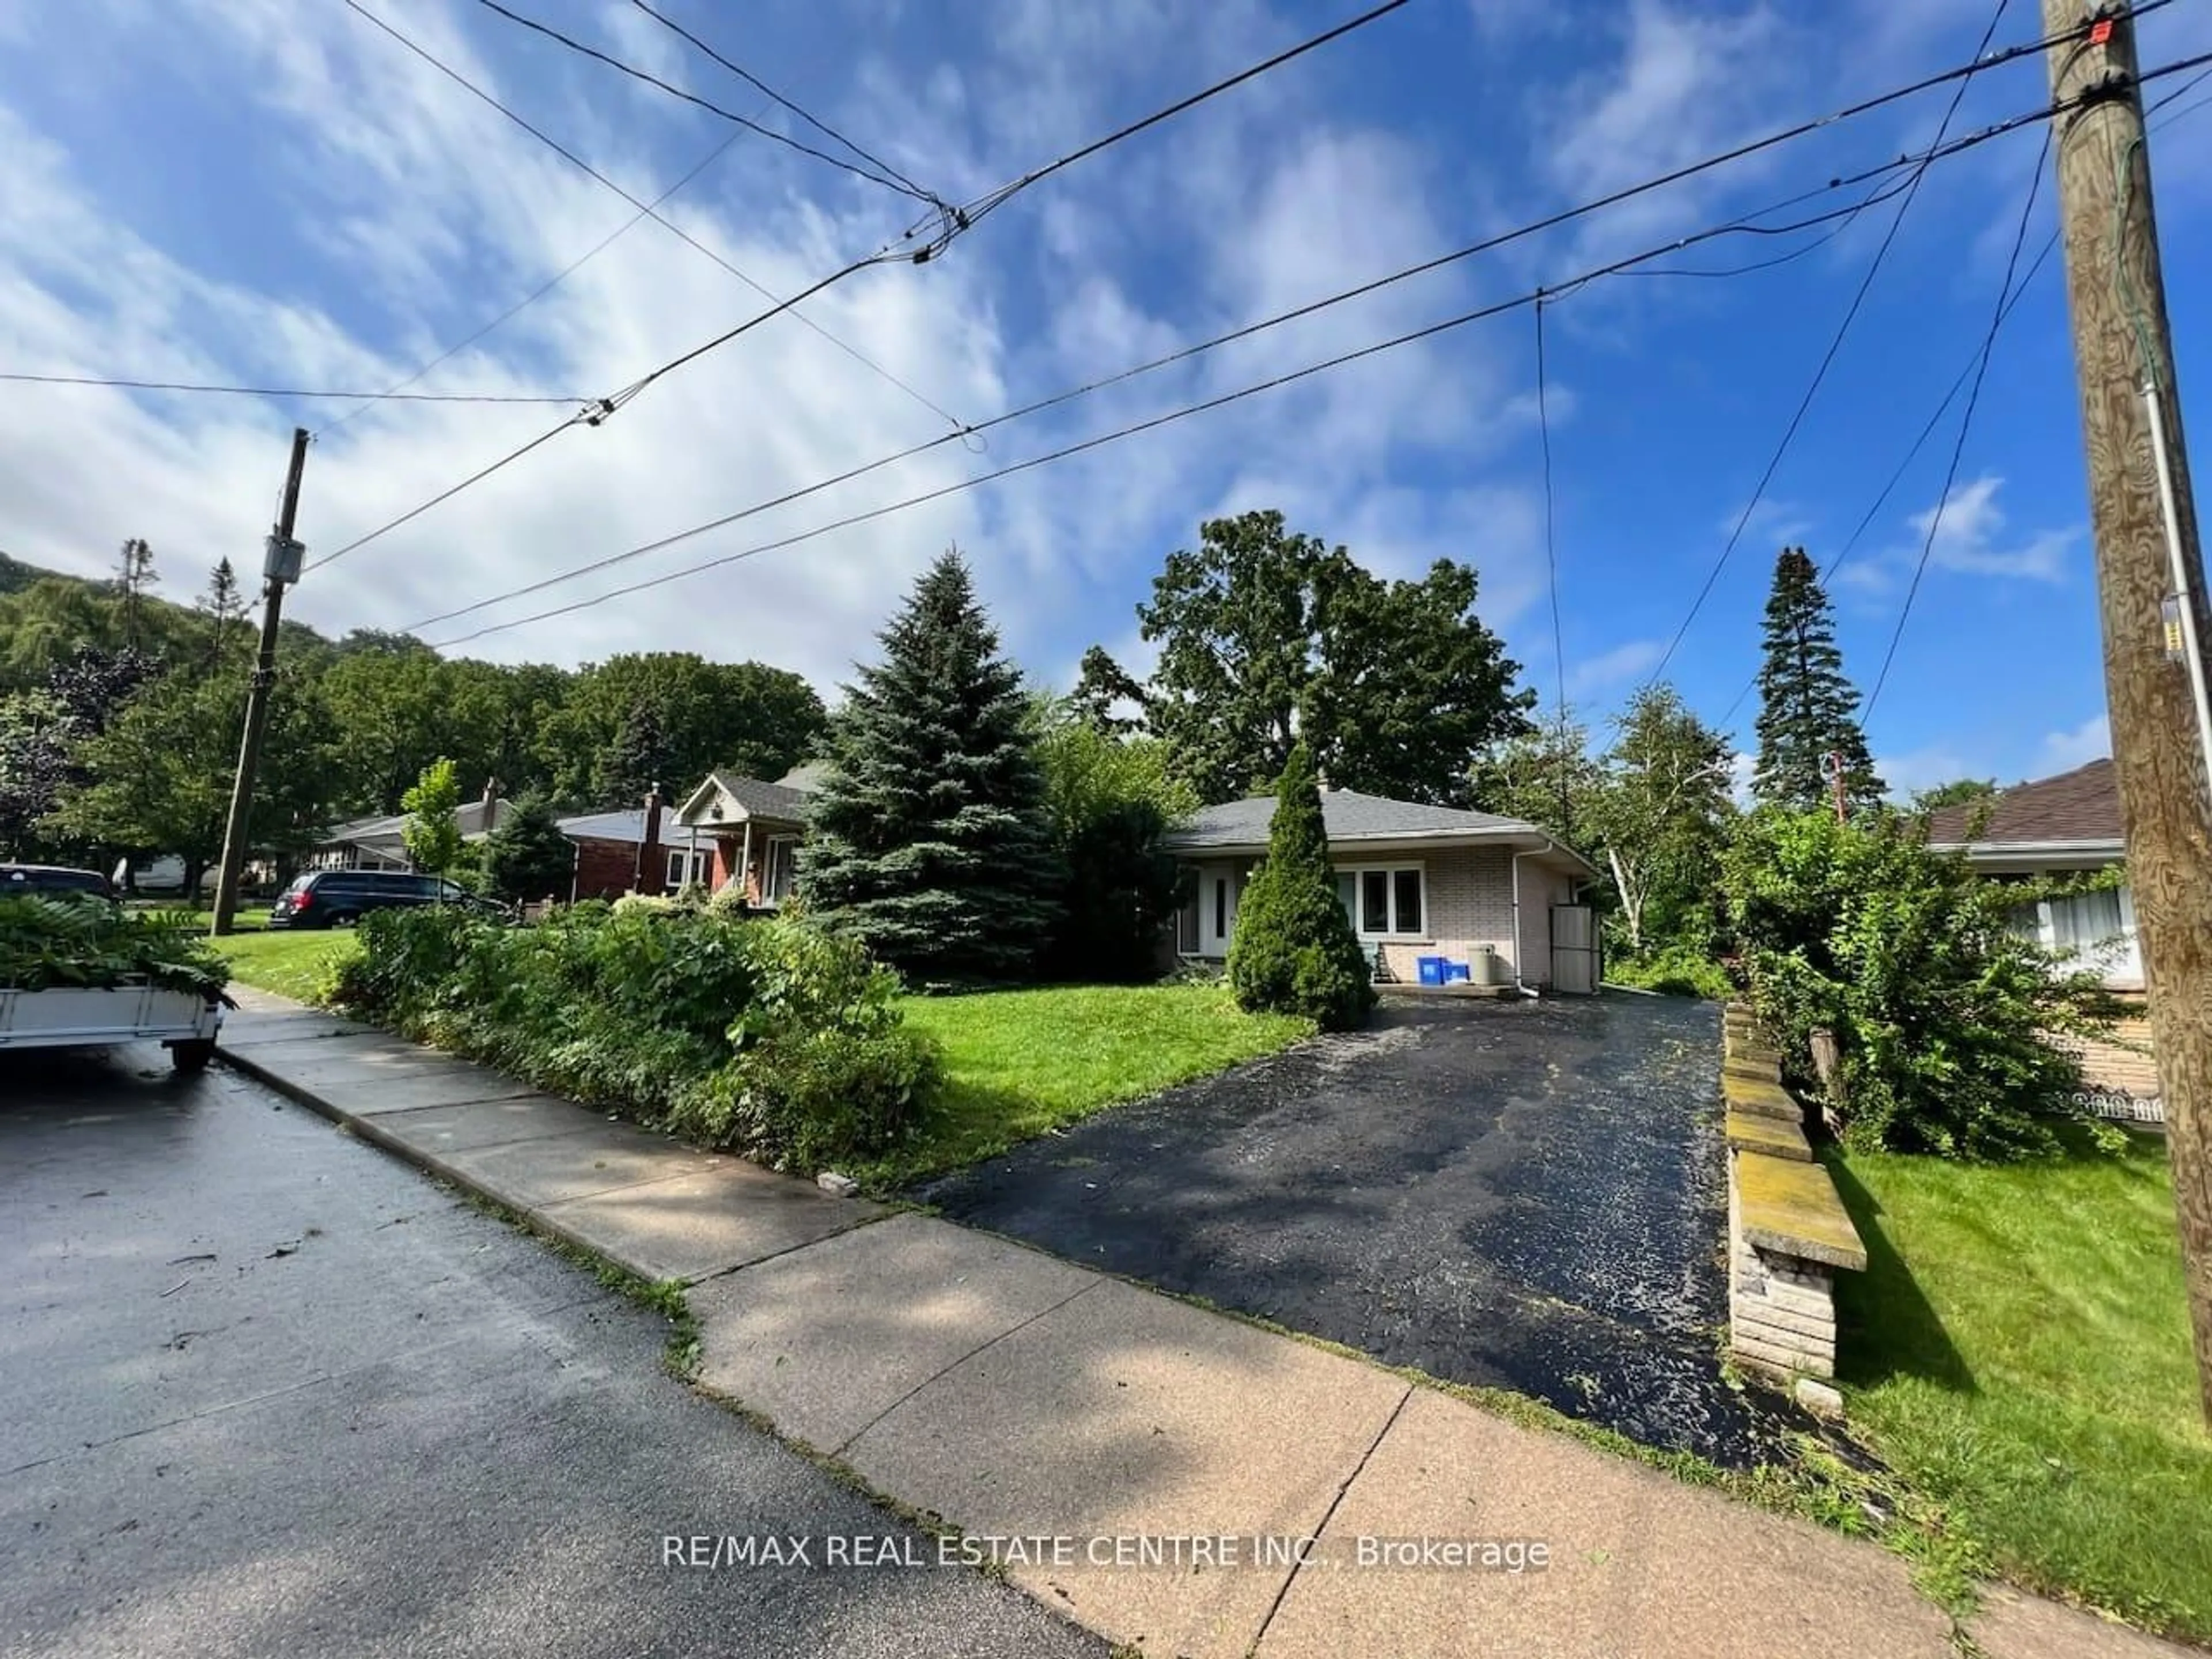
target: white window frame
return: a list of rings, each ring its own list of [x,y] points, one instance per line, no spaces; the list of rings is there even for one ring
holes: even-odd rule
[[[1423,860],[1334,865],[1334,872],[1338,878],[1350,878],[1353,884],[1351,918],[1356,935],[1365,944],[1428,942],[1435,937],[1431,902],[1427,889],[1425,863]],[[1384,873],[1388,878],[1387,930],[1370,933],[1364,926],[1364,877],[1374,873]],[[1398,931],[1398,874],[1413,872],[1419,880],[1421,926],[1411,933]]]
[[[798,835],[774,835],[767,837],[760,873],[760,897],[763,907],[777,907],[795,889],[799,845],[803,838]],[[777,890],[775,883],[777,869],[777,852],[780,848],[787,849],[785,881],[781,890]]]
[[[708,866],[708,854],[705,849],[695,849],[681,847],[665,847],[664,890],[673,892],[703,881]]]

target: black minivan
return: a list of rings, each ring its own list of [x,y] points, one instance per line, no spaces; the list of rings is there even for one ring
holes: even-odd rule
[[[454,882],[434,875],[390,871],[331,870],[301,873],[277,898],[266,923],[271,928],[325,928],[356,922],[369,910],[442,904],[465,905],[489,915],[505,915],[502,908],[474,894]]]

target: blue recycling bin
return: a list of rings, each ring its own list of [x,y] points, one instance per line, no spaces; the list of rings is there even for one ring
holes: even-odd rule
[[[1446,963],[1445,958],[1437,956],[1425,956],[1417,958],[1419,981],[1422,986],[1440,987],[1446,982],[1445,972]]]
[[[1471,983],[1471,968],[1468,963],[1446,961],[1444,983]]]

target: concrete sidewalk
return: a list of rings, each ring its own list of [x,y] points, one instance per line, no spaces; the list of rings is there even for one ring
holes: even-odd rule
[[[650,1279],[684,1278],[702,1327],[702,1386],[762,1413],[787,1437],[839,1457],[882,1493],[998,1546],[1013,1582],[1098,1632],[1153,1656],[1553,1656],[1954,1659],[1952,1620],[1912,1590],[1905,1562],[1872,1545],[1755,1510],[1557,1435],[1517,1427],[1424,1384],[983,1234],[918,1214],[896,1214],[622,1125],[485,1071],[327,1016],[257,995],[225,1030],[225,1059],[358,1133]],[[2051,1603],[1993,1591],[1969,1632],[1990,1659],[2152,1659],[2185,1651]],[[1381,1564],[1373,1540],[1429,1540],[1544,1546],[1541,1571]],[[1145,1552],[1181,1565],[1128,1565]]]

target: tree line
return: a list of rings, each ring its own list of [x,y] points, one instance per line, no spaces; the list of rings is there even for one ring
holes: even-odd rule
[[[819,697],[799,675],[757,663],[719,664],[690,653],[625,653],[575,669],[444,658],[412,636],[362,629],[335,640],[295,621],[283,623],[252,836],[258,852],[296,854],[344,819],[395,812],[427,768],[447,760],[465,799],[495,785],[501,795],[578,812],[638,804],[653,784],[681,790],[718,766],[776,778],[812,751],[826,717]],[[125,544],[112,580],[94,581],[0,561],[0,857],[104,864],[119,856],[180,855],[191,881],[218,855],[258,635],[248,592],[227,559],[187,604],[161,598],[155,550],[137,538]]]

